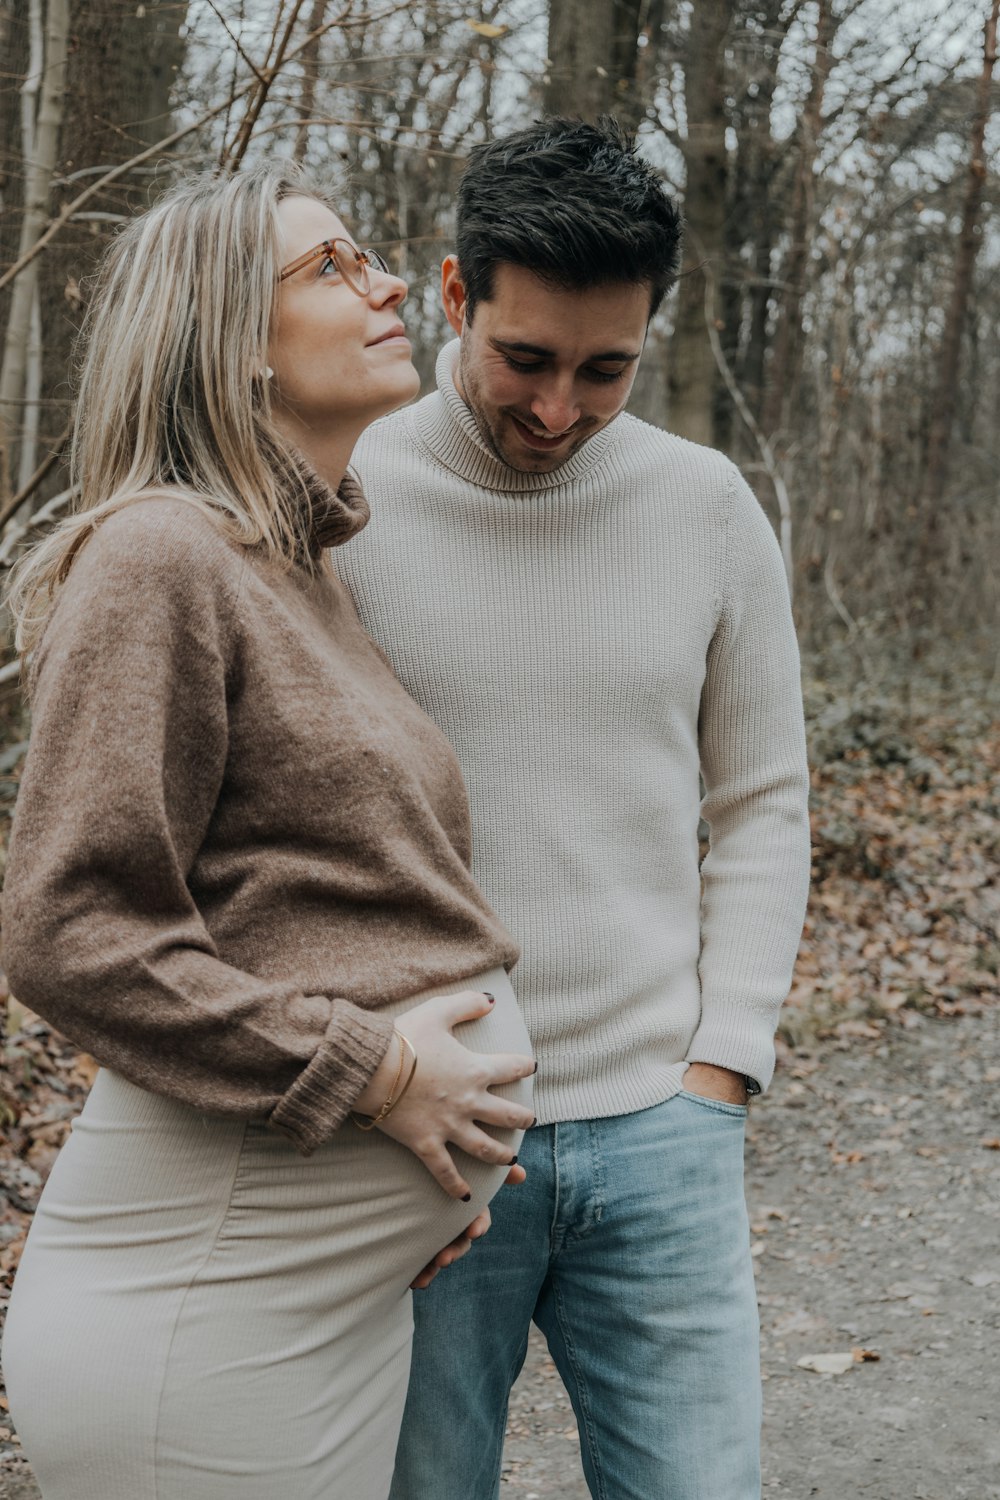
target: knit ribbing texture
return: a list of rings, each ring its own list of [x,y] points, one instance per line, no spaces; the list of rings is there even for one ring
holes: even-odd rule
[[[723,457],[622,414],[551,474],[512,471],[491,452],[454,384],[455,342],[438,360],[438,391],[369,429],[354,457],[372,508],[372,524],[335,562],[369,631],[385,650],[403,683],[450,739],[465,773],[473,814],[473,870],[487,897],[523,946],[514,984],[539,1058],[535,1100],[540,1121],[592,1118],[649,1108],[678,1090],[688,1061],[712,1062],[769,1083],[778,1010],[788,988],[804,912],[809,863],[807,777],[797,649],[780,553],[771,526],[737,469]],[[699,814],[711,827],[711,848],[699,872]]]

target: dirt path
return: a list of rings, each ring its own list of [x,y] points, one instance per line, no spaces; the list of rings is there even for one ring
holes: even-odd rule
[[[820,1068],[797,1080],[786,1072],[752,1112],[747,1153],[748,1187],[762,1320],[765,1409],[764,1497],[780,1500],[864,1496],[866,1500],[998,1500],[1000,1491],[1000,1150],[982,1144],[1000,1139],[1000,1016],[996,1012],[939,1022],[915,1016],[912,1030],[894,1029],[882,1046],[866,1043],[827,1053]],[[536,1339],[512,1403],[503,1495],[586,1500],[572,1413],[543,1345]],[[796,1366],[801,1356],[876,1350],[879,1361],[857,1362],[843,1375],[814,1374]]]
[[[1000,1500],[1000,1147],[986,1143],[1000,1141],[1000,1029],[995,1011],[943,1021],[911,1016],[909,1029],[893,1028],[884,1040],[831,1045],[820,1065],[804,1058],[780,1075],[770,1096],[752,1109],[748,1143],[748,1185],[762,1315],[766,1418],[764,1484],[765,1500],[806,1500],[861,1495],[867,1500]],[[572,1411],[543,1347],[536,1339],[512,1403],[502,1494],[527,1500],[586,1500]],[[37,1500],[38,1492],[12,1444],[0,1441],[1,1500]],[[878,1361],[857,1362],[842,1375],[814,1374],[796,1365],[801,1356],[849,1352],[853,1348],[878,1352]]]

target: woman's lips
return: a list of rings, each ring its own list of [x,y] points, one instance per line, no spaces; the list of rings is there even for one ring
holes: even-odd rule
[[[370,342],[368,347],[374,347],[389,343],[408,343],[404,328],[402,324],[397,324],[380,337]]]

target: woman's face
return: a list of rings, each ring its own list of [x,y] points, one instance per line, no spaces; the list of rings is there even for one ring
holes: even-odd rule
[[[420,386],[398,310],[406,295],[406,283],[391,274],[369,269],[369,294],[358,295],[326,256],[314,259],[280,284],[276,317],[268,348],[268,362],[273,372],[271,388],[274,407],[293,437],[324,440],[333,424],[343,433],[356,432],[413,397]],[[280,265],[286,266],[325,240],[339,238],[354,241],[336,215],[322,204],[305,197],[288,197],[278,207],[281,240]]]

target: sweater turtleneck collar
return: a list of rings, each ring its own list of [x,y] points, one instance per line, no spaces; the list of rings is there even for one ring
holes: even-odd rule
[[[315,555],[324,549],[342,545],[363,529],[370,518],[370,508],[357,476],[348,471],[335,491],[305,460],[300,459],[296,481],[305,498],[308,514],[307,523],[310,551]]]
[[[471,410],[456,387],[455,377],[461,342],[457,339],[443,346],[436,363],[437,395],[419,402],[412,410],[418,433],[437,459],[453,472],[470,482],[490,490],[525,494],[538,493],[562,487],[593,471],[611,451],[617,440],[614,421],[589,439],[559,467],[542,474],[514,469],[496,456],[483,437]]]

